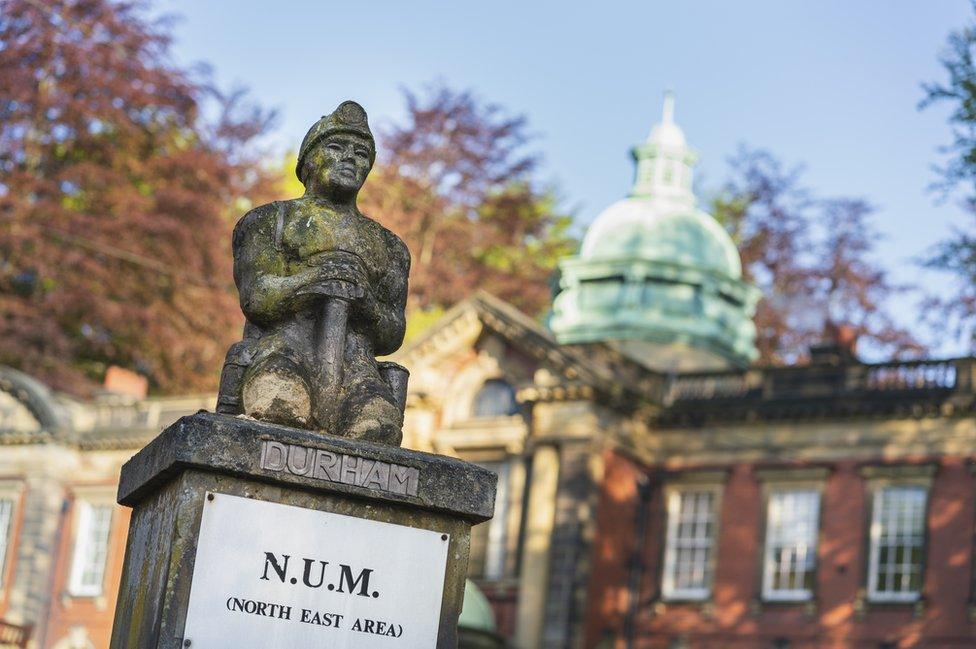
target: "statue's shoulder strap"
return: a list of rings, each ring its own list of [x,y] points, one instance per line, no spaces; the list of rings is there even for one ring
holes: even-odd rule
[[[276,208],[276,217],[274,233],[274,246],[276,251],[282,251],[283,247],[283,234],[285,215],[285,207],[283,201],[275,201]]]

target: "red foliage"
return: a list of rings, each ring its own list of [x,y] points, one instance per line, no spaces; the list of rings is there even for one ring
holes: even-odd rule
[[[849,327],[868,350],[878,354],[900,356],[920,353],[922,346],[911,333],[896,325],[886,310],[888,299],[906,288],[893,285],[871,257],[878,236],[868,221],[872,208],[860,199],[818,199],[800,184],[802,169],[787,170],[768,152],[742,148],[731,161],[732,178],[712,205],[717,219],[729,230],[741,253],[744,279],[763,291],[755,317],[760,363],[776,364],[791,363],[803,358],[812,344],[822,341],[827,327]]]
[[[214,389],[225,347],[238,337],[241,318],[233,289],[229,240],[234,217],[244,211],[243,195],[261,199],[273,187],[271,176],[259,170],[251,143],[268,125],[269,116],[245,105],[241,92],[223,96],[203,78],[174,65],[168,55],[170,40],[164,23],[150,23],[138,4],[105,0],[0,0],[0,261],[0,363],[21,368],[58,388],[80,394],[97,385],[109,364],[127,367],[148,376],[155,391],[174,392]],[[201,116],[205,105],[219,106],[218,117],[210,121]]]
[[[498,105],[483,103],[469,92],[458,92],[438,85],[421,98],[406,91],[407,119],[379,136],[379,162],[363,192],[360,206],[366,214],[378,219],[403,238],[411,251],[410,308],[445,308],[482,288],[533,314],[540,314],[550,305],[549,279],[558,259],[572,251],[575,242],[565,234],[571,218],[557,213],[553,189],[538,186],[531,177],[540,160],[529,150],[525,118],[507,116]]]

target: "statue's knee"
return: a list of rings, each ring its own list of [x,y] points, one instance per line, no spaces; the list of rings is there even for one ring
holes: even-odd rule
[[[262,420],[297,427],[308,427],[312,421],[312,408],[310,387],[306,374],[298,363],[284,355],[273,355],[254,365],[246,372],[242,393],[243,412],[249,416]]]

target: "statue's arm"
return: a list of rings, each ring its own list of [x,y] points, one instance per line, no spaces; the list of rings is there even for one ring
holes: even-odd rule
[[[243,217],[234,230],[234,277],[239,291],[241,308],[248,320],[262,327],[269,326],[305,307],[314,297],[300,291],[311,282],[310,272],[305,271],[292,275],[288,275],[283,253],[274,246],[274,232],[277,208],[272,204],[259,207]]]
[[[391,265],[382,278],[374,292],[374,299],[370,300],[373,306],[371,310],[372,334],[376,354],[381,356],[391,354],[397,350],[402,343],[406,328],[405,311],[407,296],[407,283],[410,266],[410,257],[407,248],[400,239],[391,234]]]

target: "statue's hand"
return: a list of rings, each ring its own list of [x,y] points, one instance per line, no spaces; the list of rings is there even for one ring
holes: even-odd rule
[[[369,291],[369,284],[364,265],[360,257],[351,253],[338,251],[316,255],[308,260],[309,268],[306,274],[307,280],[299,291],[301,295],[319,295],[340,298],[355,302],[361,300]]]
[[[365,296],[365,291],[358,286],[342,280],[325,280],[327,281],[316,282],[305,286],[298,291],[298,295],[304,297],[311,296],[315,296],[337,298],[346,300],[350,302],[355,302],[360,300]]]

